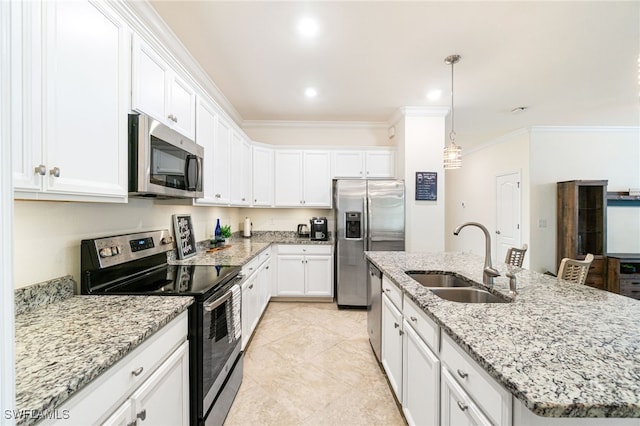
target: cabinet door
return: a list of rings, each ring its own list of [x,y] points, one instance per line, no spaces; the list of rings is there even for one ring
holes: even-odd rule
[[[238,132],[232,130],[231,147],[231,161],[233,165],[231,168],[231,204],[238,205],[250,205],[251,171],[251,150],[250,146]]]
[[[216,203],[221,204],[230,204],[230,183],[231,127],[224,117],[218,115],[216,122],[216,134],[214,143],[213,160],[213,196]]]
[[[128,426],[132,423],[132,419],[135,418],[134,407],[132,400],[128,399],[101,425],[104,426]]]
[[[279,207],[299,207],[303,205],[302,190],[302,151],[276,150],[275,155],[275,205]]]
[[[439,425],[440,377],[440,362],[438,358],[428,347],[408,322],[404,320],[403,325],[404,336],[403,345],[403,395],[402,406],[408,425]]]
[[[364,177],[364,153],[360,151],[337,151],[333,153],[333,170],[332,177],[337,178],[360,178]]]
[[[330,153],[327,151],[304,151],[303,174],[303,205],[306,207],[331,207],[331,187],[330,164]]]
[[[385,294],[382,298],[382,335],[381,362],[386,373],[392,388],[398,400],[402,402],[402,364],[403,360],[402,351],[403,344],[402,315]]]
[[[446,368],[441,368],[441,426],[458,426],[467,425],[471,426],[482,425],[488,426],[492,424],[460,386],[459,386]]]
[[[43,68],[43,77],[45,90],[43,120],[44,127],[43,140],[45,151],[43,162],[46,167],[43,190],[52,193],[58,193],[125,197],[127,193],[127,118],[129,85],[130,31],[123,21],[104,4],[85,1],[77,2],[52,2],[44,2],[46,34],[43,46],[46,58]]]
[[[172,73],[169,79],[169,104],[167,110],[169,120],[172,128],[191,139],[195,138],[195,90],[174,73]]]
[[[214,173],[215,169],[214,164],[214,149],[216,126],[216,119],[217,113],[211,104],[206,100],[202,98],[198,98],[196,112],[196,129],[195,142],[204,147],[203,172],[203,197],[195,200],[195,204],[209,204],[217,202],[214,196]]]
[[[164,123],[167,123],[167,114],[165,107],[168,102],[168,95],[166,91],[167,84],[166,80],[169,70],[168,64],[146,43],[135,35],[133,39],[132,72],[132,109],[143,112]]]
[[[253,159],[252,163],[253,175],[252,173],[253,186],[252,190],[253,194],[253,206],[272,206],[274,202],[274,150],[269,148],[253,146]]]
[[[305,273],[304,256],[300,255],[277,255],[277,292],[278,296],[303,296],[305,292]]]
[[[243,283],[241,290],[242,290],[241,316],[242,320],[242,348],[244,349],[250,338],[254,330],[257,321],[256,314],[256,276],[255,274]]]
[[[188,342],[185,342],[151,375],[147,381],[136,390],[131,398],[134,403],[136,419],[144,420],[144,424],[157,425],[184,425],[189,423],[189,365]]]
[[[366,178],[390,177],[388,178],[394,177],[395,171],[395,155],[393,151],[368,151],[365,153],[366,171]]]
[[[305,256],[305,284],[306,282],[305,294],[309,296],[333,296],[332,273],[332,255],[314,255],[314,256]]]

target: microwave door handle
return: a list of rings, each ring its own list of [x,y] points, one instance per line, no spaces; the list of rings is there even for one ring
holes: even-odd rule
[[[197,188],[198,177],[200,173],[200,169],[197,156],[191,154],[187,156],[185,164],[185,169],[184,173],[185,175],[186,189],[194,192]],[[195,161],[196,172],[195,175],[195,181],[193,184],[190,182],[190,178],[191,164]]]

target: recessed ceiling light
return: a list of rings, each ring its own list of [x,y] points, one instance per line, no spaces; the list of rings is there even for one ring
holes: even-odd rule
[[[305,89],[305,96],[309,98],[313,98],[317,96],[317,91],[316,89],[312,87],[309,87]]]
[[[298,21],[298,30],[301,35],[305,37],[313,37],[317,35],[319,31],[319,27],[317,22],[315,19],[306,17],[308,18],[303,18]]]
[[[442,90],[437,89],[435,90],[428,91],[426,95],[427,99],[432,100],[437,100],[441,98],[442,94]]]

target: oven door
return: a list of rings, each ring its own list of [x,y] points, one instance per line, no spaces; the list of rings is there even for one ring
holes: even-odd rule
[[[234,284],[222,290],[208,299],[203,303],[202,316],[202,357],[203,411],[207,413],[223,385],[241,351],[241,290],[239,284]]]

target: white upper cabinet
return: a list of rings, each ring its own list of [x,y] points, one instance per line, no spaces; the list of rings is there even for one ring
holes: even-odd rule
[[[170,67],[149,45],[136,35],[133,39],[132,70],[132,108],[151,116],[191,139],[195,139],[195,91],[176,73]]]
[[[202,97],[197,97],[196,114],[196,134],[195,141],[204,148],[203,169],[203,197],[195,200],[195,204],[208,204],[215,203],[214,190],[214,157],[213,157],[215,138],[217,114],[212,104]]]
[[[276,150],[275,157],[275,205],[279,207],[331,207],[331,188],[330,155],[329,151]]]
[[[333,178],[393,178],[395,173],[395,156],[393,150],[351,150],[347,151],[334,151],[332,156]]]
[[[251,175],[252,171],[251,160],[251,144],[245,139],[241,133],[234,130],[232,131],[231,150],[231,204],[236,205],[245,206],[251,204],[251,192],[252,182]]]
[[[127,194],[127,117],[129,98],[130,30],[106,3],[85,1],[67,2],[52,2],[17,2],[12,13],[14,28],[12,44],[12,86],[17,89],[12,108],[14,131],[12,136],[13,150],[14,185],[16,198],[92,201],[125,201]]]
[[[213,163],[211,167],[213,168],[213,198],[217,204],[229,204],[231,199],[230,188],[230,170],[231,148],[231,127],[228,121],[223,116],[218,115],[216,122],[216,128],[213,148]],[[205,159],[207,154],[205,151]]]
[[[253,151],[252,160],[253,172],[252,176],[253,180],[253,206],[272,206],[274,203],[274,150],[271,148],[253,145],[252,149]]]

